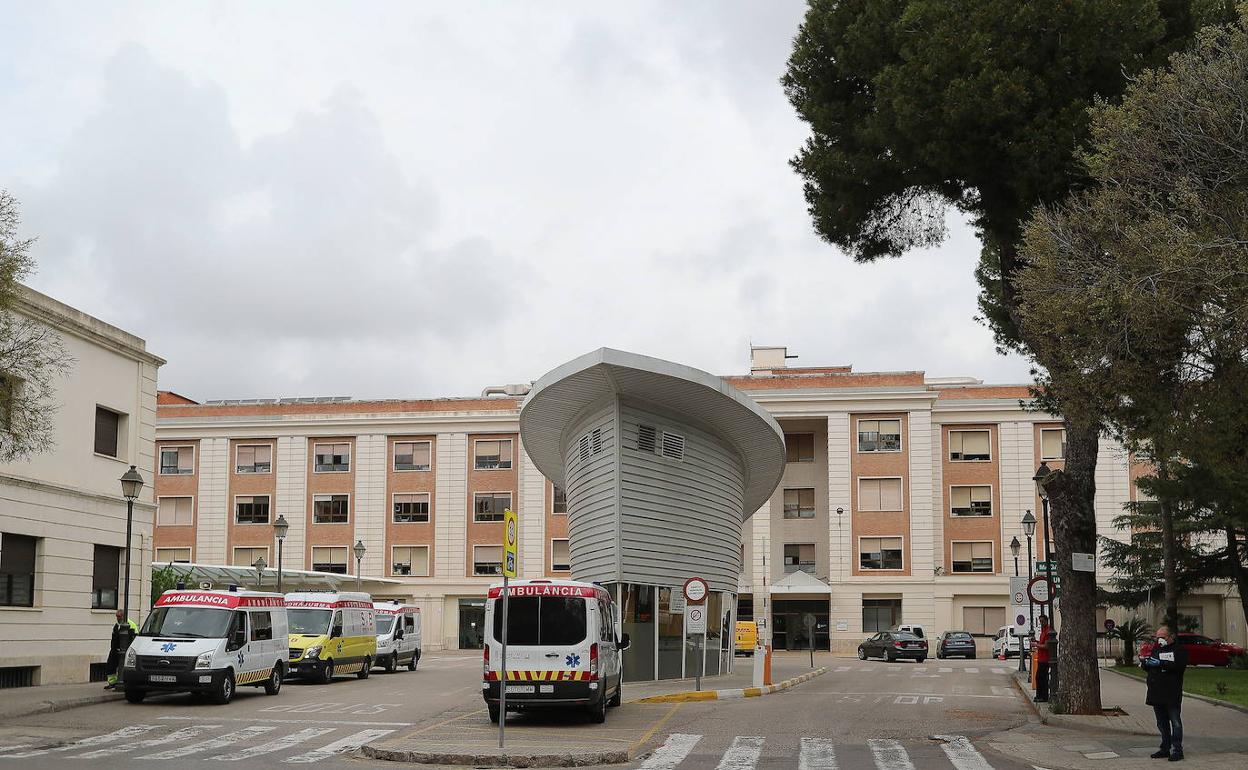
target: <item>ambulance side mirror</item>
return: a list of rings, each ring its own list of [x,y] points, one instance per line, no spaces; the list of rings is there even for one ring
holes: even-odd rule
[[[617,643],[617,649],[621,651],[627,650],[631,645],[630,635],[625,632]]]

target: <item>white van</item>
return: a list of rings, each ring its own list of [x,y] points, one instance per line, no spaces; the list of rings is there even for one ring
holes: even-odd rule
[[[1020,652],[1022,641],[1021,637],[1013,635],[1013,625],[1007,625],[999,628],[993,641],[992,655],[995,659],[1001,657],[1003,649],[1006,658],[1017,656]]]
[[[911,624],[902,624],[897,627],[896,631],[906,632],[912,634],[920,639],[927,639],[923,625]]]
[[[414,671],[417,667],[421,654],[421,616],[419,607],[401,604],[397,600],[390,603],[374,603],[377,652],[374,664],[383,666],[388,673],[393,673],[402,664],[406,664],[409,670]]]
[[[285,596],[289,617],[289,655],[288,670],[291,675],[328,683],[337,675],[354,674],[360,679],[368,679],[377,650],[374,610],[371,595],[359,592],[292,592]]]
[[[267,695],[276,695],[280,690],[285,669],[287,638],[287,615],[282,594],[234,590],[170,590],[161,596],[125,656],[123,674],[124,695],[130,703],[140,703],[151,691],[178,691],[208,694],[215,703],[228,703],[239,686],[263,686]]]
[[[628,634],[618,635],[618,611],[610,593],[598,585],[564,580],[520,580],[510,584],[507,626],[508,630],[506,704],[508,710],[548,707],[584,706],[595,723],[603,723],[608,706],[618,706],[622,698],[622,652],[629,646]],[[483,680],[482,689],[491,721],[500,720],[500,677],[502,622],[501,585],[491,586],[486,607]]]

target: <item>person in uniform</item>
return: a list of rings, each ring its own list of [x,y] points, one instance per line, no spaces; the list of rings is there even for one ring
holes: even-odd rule
[[[1175,644],[1174,635],[1167,626],[1161,626],[1156,633],[1156,642],[1148,656],[1141,659],[1141,665],[1147,672],[1146,704],[1153,707],[1161,741],[1160,749],[1149,756],[1155,759],[1168,758],[1170,762],[1183,760],[1183,731],[1181,715],[1184,673],[1189,657],[1183,647]]]
[[[118,672],[127,650],[138,632],[138,628],[134,621],[126,618],[124,611],[119,609],[116,613],[116,622],[112,629],[110,647],[106,665],[106,670],[108,683],[105,689],[115,689],[119,686],[120,680]]]

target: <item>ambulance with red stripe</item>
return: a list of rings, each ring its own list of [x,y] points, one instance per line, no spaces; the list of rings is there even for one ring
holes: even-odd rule
[[[239,686],[263,687],[267,695],[275,695],[280,691],[285,670],[287,635],[287,612],[282,594],[247,591],[231,586],[229,590],[170,590],[161,595],[126,654],[122,676],[125,698],[132,703],[141,703],[150,691],[207,693],[215,703],[229,703]]]
[[[375,616],[371,595],[360,592],[293,592],[285,596],[289,619],[289,650],[288,669],[290,675],[327,683],[337,676],[353,674],[360,679],[367,679],[377,655]]]
[[[507,613],[507,642],[506,707],[508,711],[544,707],[580,707],[586,709],[595,723],[605,722],[606,708],[620,705],[622,697],[622,653],[629,646],[628,634],[619,634],[619,617],[613,596],[599,585],[563,580],[521,580],[510,583]],[[491,720],[497,722],[502,715],[500,699],[503,626],[502,585],[489,588],[485,620],[486,632],[482,689]]]

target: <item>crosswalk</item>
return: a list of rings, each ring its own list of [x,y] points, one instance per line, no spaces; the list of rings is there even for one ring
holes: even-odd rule
[[[918,741],[907,743],[890,739],[871,739],[863,743],[837,743],[828,738],[802,737],[797,748],[797,756],[793,757],[791,748],[780,746],[772,751],[766,738],[755,736],[737,736],[725,747],[722,738],[706,738],[702,735],[677,733],[669,736],[662,745],[636,766],[636,770],[695,770],[701,768],[720,770],[757,770],[761,766],[768,768],[791,768],[795,758],[798,770],[933,770],[940,768],[956,770],[993,770],[992,766],[965,735],[940,735],[927,742]]]
[[[393,733],[393,729],[356,729],[352,727],[302,727],[297,724],[282,723],[231,728],[221,724],[203,724],[172,729],[172,725],[143,724],[126,726],[112,732],[83,738],[63,745],[34,748],[29,744],[0,747],[0,768],[5,761],[38,758],[76,760],[97,760],[119,757],[147,762],[193,759],[233,762],[263,757],[275,761],[294,764],[311,764],[359,749],[363,745]]]

